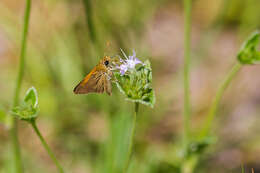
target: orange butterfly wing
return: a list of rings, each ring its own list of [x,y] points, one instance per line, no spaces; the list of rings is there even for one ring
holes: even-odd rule
[[[97,71],[97,67],[96,67],[77,85],[74,89],[74,93],[76,94],[80,94],[97,93],[102,93],[106,92],[109,95],[111,95],[112,91],[111,83],[106,76],[103,71]]]

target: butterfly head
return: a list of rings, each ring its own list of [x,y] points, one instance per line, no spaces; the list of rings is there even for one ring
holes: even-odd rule
[[[112,63],[111,58],[110,56],[105,56],[104,58],[100,60],[99,64],[105,68],[111,68]]]

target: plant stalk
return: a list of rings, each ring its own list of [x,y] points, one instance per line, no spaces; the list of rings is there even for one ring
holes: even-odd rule
[[[19,65],[19,69],[16,84],[15,92],[13,100],[13,107],[17,106],[19,102],[19,98],[21,87],[22,80],[24,75],[25,64],[25,60],[27,43],[27,39],[29,24],[30,13],[31,5],[31,0],[26,0],[26,5],[24,19],[23,32],[21,46],[20,60]],[[21,159],[20,149],[17,131],[17,119],[14,117],[12,117],[12,126],[10,130],[10,133],[13,151],[14,163],[14,169],[16,173],[22,173],[23,171],[23,169]]]
[[[89,32],[89,36],[91,41],[99,55],[101,55],[102,46],[99,41],[98,36],[96,32],[94,21],[93,10],[93,2],[90,1],[92,0],[83,0],[85,10],[86,20],[87,25]]]
[[[30,123],[32,126],[35,132],[39,138],[43,146],[52,160],[55,164],[59,172],[60,173],[64,173],[62,166],[60,165],[54,154],[44,139],[39,130],[36,124],[35,120],[31,120],[33,121],[30,121]]]
[[[127,158],[124,168],[123,173],[127,173],[129,166],[131,158],[133,147],[135,133],[136,123],[137,115],[139,107],[139,103],[135,103],[135,111],[133,120],[133,124],[130,136],[130,141],[128,149]]]
[[[184,0],[185,19],[185,23],[184,44],[184,118],[183,116],[184,120],[184,147],[185,155],[187,155],[189,142],[190,124],[191,105],[190,102],[190,81],[189,83],[190,77],[190,60],[191,48],[190,44],[191,40],[191,9],[192,3],[191,5],[191,0]]]
[[[209,132],[212,125],[212,123],[216,115],[219,104],[224,92],[229,85],[232,80],[239,71],[241,68],[242,66],[239,62],[235,64],[224,80],[221,84],[218,90],[217,91],[216,95],[210,107],[205,124],[205,126],[202,131],[201,134],[201,136],[202,138],[207,136]]]
[[[93,41],[91,42],[95,44],[96,42],[96,35],[95,31],[93,18],[92,11],[91,0],[83,0],[85,11],[86,16],[86,20],[89,32],[90,40]]]

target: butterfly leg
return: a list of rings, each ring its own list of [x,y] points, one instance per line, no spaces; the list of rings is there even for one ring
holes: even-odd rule
[[[112,82],[114,82],[114,83],[118,81],[113,74],[113,72],[111,71],[109,71],[108,74],[105,75],[107,75],[109,80]]]

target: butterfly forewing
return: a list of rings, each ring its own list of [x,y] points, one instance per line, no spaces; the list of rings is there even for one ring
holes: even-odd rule
[[[111,95],[112,91],[111,90],[111,83],[109,79],[108,78],[107,74],[103,74],[105,73],[101,71],[95,71],[95,70],[89,73],[74,89],[74,93],[76,94],[80,94],[97,93],[102,93],[106,92],[109,95]]]

